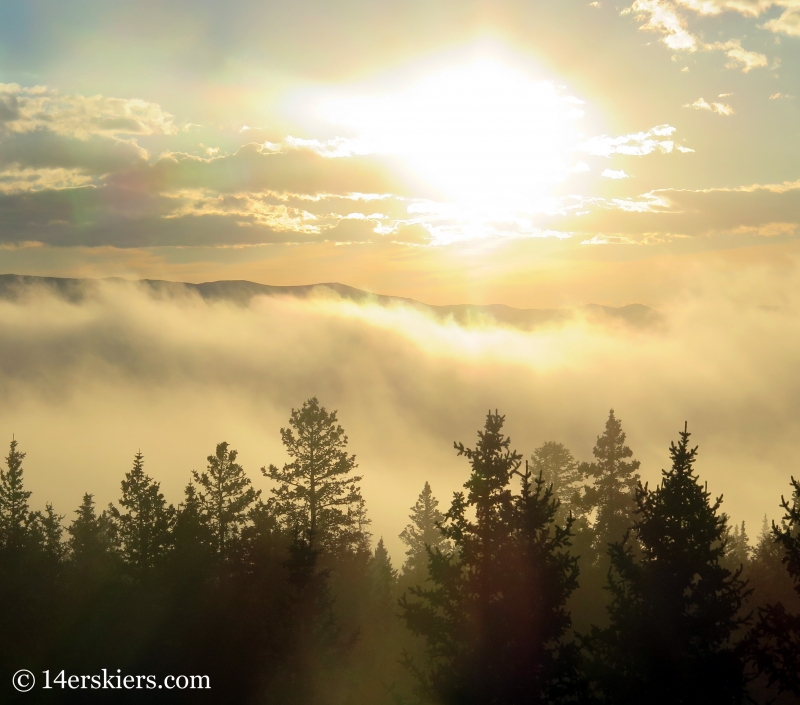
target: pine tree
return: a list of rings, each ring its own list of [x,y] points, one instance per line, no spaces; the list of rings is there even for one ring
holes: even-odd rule
[[[144,472],[143,454],[139,451],[135,456],[133,466],[121,483],[122,495],[119,501],[122,511],[111,505],[108,510],[115,521],[123,559],[133,571],[140,574],[152,568],[166,556],[171,542],[171,531],[174,523],[175,511],[173,505],[168,505],[160,489],[160,485]]]
[[[626,436],[621,427],[621,423],[615,416],[611,408],[603,435],[597,437],[597,442],[593,450],[594,462],[581,464],[581,471],[594,479],[594,485],[587,489],[583,502],[586,509],[590,511],[596,508],[596,516],[593,527],[595,535],[595,549],[598,556],[605,556],[609,544],[620,540],[631,526],[633,513],[636,507],[636,489],[640,479],[637,471],[640,465],[638,460],[625,460],[633,455],[631,449],[625,444]]]
[[[558,504],[540,476],[532,483],[530,471],[520,472],[521,456],[510,448],[510,440],[501,433],[505,417],[489,413],[474,450],[455,443],[456,450],[470,461],[472,471],[464,492],[456,493],[442,525],[444,535],[454,543],[454,554],[430,553],[430,588],[418,587],[410,591],[415,600],[401,599],[402,614],[412,632],[425,638],[431,665],[428,670],[412,664],[424,693],[441,703],[513,705],[557,702],[578,692],[574,649],[560,643],[571,622],[564,603],[577,584],[577,562],[568,552],[570,528],[553,525]],[[515,476],[521,479],[520,491],[515,494],[510,484]]]
[[[180,543],[181,549],[190,547],[195,548],[205,545],[211,546],[215,542],[213,533],[209,526],[207,515],[203,511],[203,505],[194,483],[190,480],[184,490],[184,500],[179,505],[176,513],[173,533],[176,549]]]
[[[571,512],[575,516],[582,512],[581,499],[581,492],[585,483],[585,472],[578,465],[570,451],[563,444],[552,441],[547,441],[534,451],[530,459],[533,476],[538,477],[541,473],[546,485],[553,485],[553,495],[560,503],[557,519],[561,524]]]
[[[391,559],[381,537],[370,559],[368,570],[370,589],[370,600],[374,618],[380,621],[387,621],[394,617],[393,609],[396,599],[397,572],[392,565]]]
[[[758,671],[766,677],[770,686],[776,685],[780,692],[790,693],[800,699],[800,612],[792,612],[784,602],[775,602],[759,608],[758,621],[748,641],[752,659]],[[800,482],[792,478],[793,496],[788,500],[782,497],[781,505],[786,512],[780,525],[772,525],[773,544],[778,547],[782,556],[782,562],[797,594],[800,598]]]
[[[334,600],[329,586],[330,570],[319,567],[320,548],[316,548],[304,537],[297,534],[290,545],[288,560],[284,563],[288,576],[289,594],[284,609],[280,626],[281,634],[280,666],[265,699],[267,703],[304,705],[311,703],[333,702],[337,700],[329,686],[331,672],[341,669],[348,646],[341,641],[341,630],[333,610]]]
[[[331,551],[345,546],[355,551],[364,546],[365,531],[367,523],[359,483],[362,478],[351,473],[357,467],[354,456],[347,453],[347,437],[337,421],[336,411],[328,413],[315,397],[305,401],[300,410],[292,409],[288,428],[281,428],[282,441],[291,460],[280,469],[273,465],[262,469],[262,473],[278,484],[272,490],[270,506],[282,520],[289,531],[296,532],[307,540],[312,548],[319,547]]]
[[[222,558],[226,558],[230,552],[230,544],[239,537],[247,518],[247,513],[260,494],[251,485],[251,480],[247,478],[241,465],[236,462],[237,450],[228,450],[228,443],[222,442],[216,446],[215,455],[209,455],[207,471],[201,474],[196,471],[192,472],[194,480],[203,491],[195,495],[194,487],[187,488],[187,499],[190,511],[193,507],[192,502],[196,501],[213,535],[216,552]]]
[[[411,510],[409,517],[411,521],[401,533],[399,537],[406,546],[406,559],[402,569],[403,573],[403,582],[413,585],[423,584],[428,577],[428,571],[429,551],[449,552],[450,544],[441,531],[440,525],[445,517],[438,508],[440,502],[433,496],[430,484],[426,481],[422,491]]]
[[[775,540],[770,521],[765,514],[763,521],[762,529],[752,555],[748,573],[749,580],[754,590],[752,601],[759,607],[780,603],[789,604],[795,596],[793,582],[783,563],[785,552],[781,543]]]
[[[750,545],[744,520],[740,525],[734,525],[731,529],[729,525],[724,538],[725,544],[725,550],[722,562],[725,567],[732,571],[742,568],[744,572],[748,571],[753,550]],[[726,514],[726,526],[728,518]]]
[[[80,506],[74,513],[78,515],[67,528],[67,532],[70,536],[67,543],[71,561],[83,571],[87,571],[107,561],[111,556],[115,546],[114,528],[112,520],[108,513],[104,512],[97,516],[95,510],[95,504],[92,493],[85,493]]]
[[[24,490],[22,462],[27,454],[17,451],[18,441],[12,439],[8,456],[6,458],[7,469],[0,468],[0,547],[9,550],[18,550],[24,547],[30,535],[31,514],[28,502],[32,492]]]
[[[64,528],[62,522],[65,516],[55,513],[52,503],[46,503],[45,512],[34,512],[31,516],[31,529],[35,542],[49,559],[56,564],[61,562],[67,552],[67,547],[63,540]]]
[[[689,448],[689,432],[684,428],[679,444],[670,446],[672,469],[663,472],[661,483],[654,491],[640,485],[636,493],[637,517],[632,531],[640,547],[641,557],[636,559],[627,539],[611,547],[612,571],[609,575],[611,625],[606,631],[595,630],[585,642],[594,658],[596,680],[605,703],[676,703],[741,704],[744,684],[743,666],[732,644],[732,635],[744,622],[737,616],[748,591],[738,571],[732,573],[722,565],[726,519],[719,511],[721,496],[712,505],[708,491],[699,481],[693,470],[697,448]]]

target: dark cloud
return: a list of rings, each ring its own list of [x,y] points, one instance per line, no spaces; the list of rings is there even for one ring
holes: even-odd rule
[[[0,94],[0,124],[14,120],[19,119],[19,102],[16,95]]]
[[[394,241],[399,243],[414,244],[428,244],[432,238],[431,233],[423,226],[417,223],[411,224],[400,224],[397,228],[389,237]]]
[[[775,229],[767,227],[773,224],[800,224],[800,184],[785,186],[758,186],[745,190],[660,190],[648,195],[666,199],[668,205],[659,205],[647,198],[634,199],[616,207],[609,203],[609,207],[595,206],[588,214],[553,220],[558,227],[583,233],[617,233],[638,237],[648,234],[682,235],[691,237],[725,233],[776,234]],[[647,210],[643,212],[627,210],[622,206],[637,201]]]
[[[394,175],[384,160],[373,156],[356,156],[344,158],[324,157],[309,149],[293,149],[282,152],[272,152],[257,144],[246,144],[234,154],[207,160],[184,154],[175,154],[161,159],[150,167],[113,177],[121,182],[130,179],[150,188],[202,188],[222,193],[244,191],[254,192],[271,191],[310,195],[357,193],[411,195],[410,186]]]
[[[14,164],[35,169],[48,168],[78,169],[86,173],[99,176],[146,164],[147,153],[133,141],[121,140],[114,141],[98,136],[92,136],[85,140],[57,135],[48,131],[38,130],[30,133],[6,136],[0,143],[0,170],[3,165]]]

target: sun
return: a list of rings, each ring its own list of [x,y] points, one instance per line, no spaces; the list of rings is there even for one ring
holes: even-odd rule
[[[434,72],[394,93],[340,99],[328,106],[329,119],[355,130],[365,150],[398,156],[422,179],[434,186],[454,202],[466,206],[514,207],[539,199],[568,176],[574,165],[574,152],[580,138],[578,122],[583,115],[580,100],[565,94],[553,82],[537,80],[526,72],[494,58],[480,58]]]

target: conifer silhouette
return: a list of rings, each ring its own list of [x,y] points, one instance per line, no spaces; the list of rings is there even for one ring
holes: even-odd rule
[[[586,472],[584,468],[579,467],[572,454],[563,444],[553,441],[547,441],[535,450],[530,459],[530,466],[534,478],[541,474],[546,485],[552,485],[554,498],[558,499],[560,504],[556,519],[562,523],[571,512],[574,516],[582,512],[581,499],[581,491],[585,485]]]
[[[638,459],[626,460],[634,455],[626,443],[626,435],[622,430],[621,424],[611,408],[602,436],[598,436],[593,452],[595,459],[592,463],[581,463],[580,470],[594,480],[593,487],[587,488],[583,502],[587,510],[596,509],[596,516],[593,527],[595,538],[595,549],[598,556],[605,556],[610,543],[621,540],[631,525],[633,513],[636,508],[636,489],[640,479],[637,471],[640,465]]]
[[[337,422],[337,411],[329,412],[313,397],[302,404],[301,408],[292,410],[288,427],[281,429],[281,438],[288,454],[292,460],[280,469],[274,465],[262,469],[263,474],[278,484],[273,490],[269,505],[290,531],[296,532],[314,548],[318,546],[328,551],[340,548],[358,549],[363,547],[366,528],[369,522],[365,515],[363,499],[358,484],[362,478],[351,473],[357,467],[354,456],[347,453],[348,440],[343,429]]]
[[[140,574],[152,568],[166,556],[171,543],[171,531],[174,523],[175,511],[172,505],[168,506],[158,483],[145,473],[143,454],[139,450],[134,457],[133,467],[125,476],[121,483],[122,495],[119,501],[122,510],[110,504],[109,512],[115,521],[117,534],[119,539],[123,560],[135,573]]]
[[[722,565],[727,518],[719,512],[722,497],[712,503],[707,489],[699,481],[693,469],[697,448],[689,448],[689,433],[686,428],[680,434],[680,443],[670,445],[672,468],[662,472],[662,482],[653,490],[639,484],[636,495],[637,514],[632,533],[638,541],[642,557],[636,558],[627,539],[611,546],[612,569],[609,574],[611,625],[605,630],[595,629],[585,642],[594,658],[596,684],[602,700],[609,703],[676,703],[741,704],[744,693],[743,664],[731,641],[735,631],[744,621],[737,615],[748,592],[738,570],[732,573]]]
[[[22,463],[26,455],[18,451],[18,442],[12,438],[6,462],[6,469],[0,468],[0,547],[9,550],[19,550],[24,547],[29,537],[32,518],[28,502],[32,492],[24,489],[23,477],[24,473]]]
[[[191,484],[187,487],[184,512],[190,512],[183,518],[188,521],[197,510],[202,514],[206,525],[213,536],[214,547],[218,555],[223,559],[227,558],[233,541],[238,538],[247,519],[248,512],[261,493],[253,488],[241,465],[236,462],[237,450],[229,450],[228,442],[222,442],[216,445],[215,455],[208,455],[207,471],[200,473],[192,471],[193,479],[201,491],[197,492]]]
[[[92,585],[109,577],[114,567],[114,550],[116,543],[113,521],[107,512],[96,515],[93,495],[85,492],[80,507],[75,511],[76,517],[67,528],[68,537],[67,544],[70,562],[76,569],[77,575]]]
[[[442,526],[445,536],[454,543],[455,555],[430,553],[430,587],[417,587],[401,599],[401,609],[411,631],[425,638],[431,663],[428,668],[411,663],[423,692],[442,703],[509,704],[557,702],[579,692],[574,650],[560,643],[571,623],[564,603],[577,584],[577,562],[567,551],[571,529],[552,524],[558,506],[541,477],[532,482],[530,471],[520,472],[521,456],[510,448],[510,440],[502,432],[504,416],[489,413],[474,450],[456,442],[455,449],[469,460],[472,470],[463,492],[456,493]],[[513,492],[511,483],[516,476],[521,483],[518,493]]]
[[[411,521],[401,533],[399,537],[406,546],[406,559],[403,566],[403,581],[411,585],[422,584],[428,577],[429,552],[443,551],[448,552],[451,543],[445,538],[440,526],[444,516],[438,508],[439,502],[433,495],[430,484],[426,481],[422,491],[411,510],[409,517]]]
[[[758,671],[767,677],[769,686],[776,685],[781,692],[790,693],[800,699],[800,612],[792,613],[781,601],[759,608],[758,621],[749,640],[750,651]],[[781,507],[786,511],[781,524],[772,526],[772,537],[775,546],[781,549],[782,561],[798,596],[800,596],[800,481],[791,478],[793,494],[788,500],[782,497]]]

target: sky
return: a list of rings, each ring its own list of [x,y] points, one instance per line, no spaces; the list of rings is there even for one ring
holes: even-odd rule
[[[276,285],[333,281],[437,303],[503,303],[522,306],[641,302],[655,305],[670,296],[668,280],[659,291],[647,286],[667,257],[735,266],[738,249],[775,261],[797,256],[800,139],[797,77],[800,73],[800,4],[795,0],[637,0],[632,5],[568,0],[528,2],[227,2],[9,2],[0,7],[0,262],[4,271],[69,276],[153,277],[191,281],[243,278]]]
[[[107,503],[138,447],[175,502],[190,473],[223,438],[237,448],[250,474],[282,457],[278,430],[309,395],[338,410],[359,459],[377,533],[395,537],[426,478],[443,501],[465,479],[451,442],[471,442],[489,407],[507,412],[516,447],[527,455],[544,440],[561,440],[586,460],[611,406],[616,409],[647,479],[654,482],[685,419],[695,431],[712,493],[725,492],[727,508],[756,532],[764,513],[774,516],[797,457],[800,335],[800,0],[636,0],[631,4],[569,0],[299,1],[118,0],[6,0],[0,4],[0,273],[203,282],[236,278],[277,285],[333,282],[434,304],[500,304],[529,308],[645,304],[660,311],[662,324],[644,332],[581,320],[535,332],[436,323],[422,313],[328,301],[259,300],[244,308],[193,299],[156,299],[134,286],[110,283],[82,304],[68,304],[43,291],[0,303],[0,433],[20,437],[36,497],[67,513],[87,489]]]

